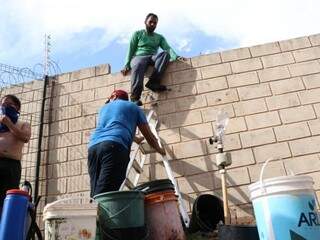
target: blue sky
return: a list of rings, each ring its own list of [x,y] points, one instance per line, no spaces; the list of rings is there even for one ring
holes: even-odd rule
[[[112,72],[117,72],[122,68],[131,34],[136,30],[144,28],[144,18],[147,13],[153,12],[159,15],[159,21],[157,31],[165,36],[170,44],[176,51],[180,55],[188,57],[235,48],[249,46],[313,34],[320,33],[319,17],[320,1],[316,0],[226,0],[222,1],[214,0],[174,0],[149,1],[145,0],[132,1],[128,0],[107,1],[103,0],[9,0],[0,0],[0,63],[21,67],[27,67],[32,68],[39,72],[41,68],[33,68],[37,63],[43,63],[44,47],[44,34],[51,34],[51,47],[50,58],[56,62],[64,73],[86,67],[107,63],[111,64]]]

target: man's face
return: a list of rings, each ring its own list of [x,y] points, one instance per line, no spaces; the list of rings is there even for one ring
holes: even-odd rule
[[[1,105],[5,107],[12,107],[17,111],[19,111],[18,107],[13,100],[9,97],[6,97],[1,100]]]
[[[158,20],[156,17],[152,16],[150,16],[145,22],[147,32],[149,33],[153,33],[156,28]]]

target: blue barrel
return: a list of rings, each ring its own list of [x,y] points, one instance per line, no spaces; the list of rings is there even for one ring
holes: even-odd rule
[[[0,230],[0,239],[21,240],[26,240],[26,230],[28,222],[28,209],[30,196],[29,196],[28,192],[21,190],[17,189],[7,190],[7,194],[4,202],[1,221]]]

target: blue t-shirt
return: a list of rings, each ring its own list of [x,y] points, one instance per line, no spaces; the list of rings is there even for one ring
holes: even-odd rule
[[[133,139],[135,135],[137,125],[144,124],[148,122],[142,110],[135,104],[131,102],[123,100],[118,99],[103,106],[100,110],[99,114],[96,128],[90,136],[90,140],[88,146],[89,148],[94,145],[104,141],[114,141],[123,145],[126,149],[130,149]]]

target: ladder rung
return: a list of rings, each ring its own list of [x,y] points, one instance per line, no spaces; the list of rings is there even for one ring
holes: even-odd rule
[[[135,186],[134,185],[128,177],[125,181],[125,185],[130,189],[133,189]]]
[[[133,166],[136,171],[141,174],[143,171],[142,167],[140,165],[137,161],[136,158],[133,162]]]

